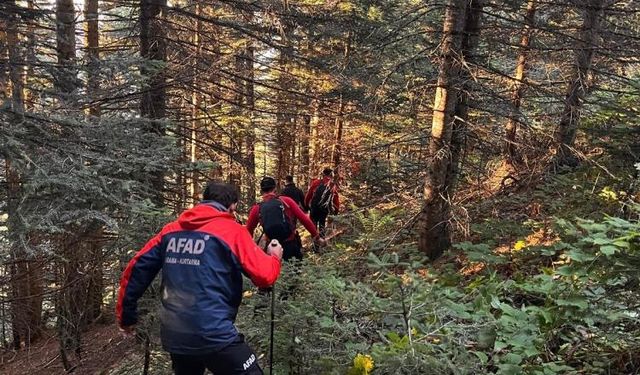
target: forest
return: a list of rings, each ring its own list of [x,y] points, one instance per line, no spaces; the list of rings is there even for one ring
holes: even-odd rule
[[[281,191],[289,175],[303,192],[330,167],[341,208],[327,219],[326,247],[318,248],[302,225],[303,259],[285,262],[273,290],[266,295],[245,278],[236,326],[257,356],[256,361],[267,374],[640,374],[640,2],[633,0],[0,0],[0,374],[172,374],[172,360],[160,343],[162,280],[158,276],[138,302],[139,319],[133,337],[118,331],[116,307],[123,272],[134,255],[168,223],[201,201],[209,180],[233,184],[238,192],[237,220],[246,224],[253,204],[261,201],[261,180],[272,175]]]

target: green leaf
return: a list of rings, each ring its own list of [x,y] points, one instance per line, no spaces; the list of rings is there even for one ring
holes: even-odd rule
[[[589,262],[596,258],[595,257],[594,255],[593,255],[580,250],[572,250],[567,253],[567,254],[571,259],[571,260],[579,262]]]
[[[523,359],[522,356],[514,353],[507,353],[504,357],[505,361],[509,364],[518,365],[522,362]]]
[[[497,340],[496,339],[494,346],[494,351],[499,351],[507,347],[509,345],[503,341]]]
[[[483,352],[475,351],[471,352],[478,357],[483,365],[485,365],[488,361],[488,356]]]
[[[523,372],[520,366],[518,366],[510,364],[501,364],[499,365],[498,366],[499,370],[498,374],[505,375],[518,375],[523,373]]]
[[[598,238],[589,237],[589,239],[592,239],[592,242],[597,245],[604,245],[609,244],[613,241],[611,239],[604,237],[596,237]]]
[[[334,321],[331,318],[327,317],[322,317],[319,322],[321,328],[329,328],[333,326],[334,325]]]
[[[575,272],[574,267],[573,267],[569,265],[559,267],[556,271],[556,273],[562,276],[570,276],[574,275]]]
[[[558,306],[572,306],[577,307],[581,309],[587,309],[588,305],[588,303],[586,299],[580,296],[572,296],[566,299],[558,299],[555,301]]]
[[[618,249],[616,246],[608,245],[604,246],[602,246],[601,245],[600,250],[604,255],[609,256],[610,256],[616,253]]]
[[[494,327],[485,327],[479,330],[478,337],[478,348],[484,349],[488,349],[494,346],[494,344],[496,337],[496,333]]]

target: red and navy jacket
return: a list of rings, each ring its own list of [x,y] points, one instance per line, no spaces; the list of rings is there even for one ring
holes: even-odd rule
[[[311,183],[308,191],[305,196],[305,200],[304,202],[306,207],[310,207],[315,191],[319,187],[321,183],[326,185],[333,180],[331,178],[326,176],[322,179],[314,179]],[[340,203],[336,184],[332,184],[333,194],[333,207],[335,208],[336,214],[339,210]]]
[[[137,302],[159,271],[162,270],[162,305],[160,314],[162,345],[167,352],[178,354],[200,354],[219,350],[235,340],[238,334],[234,324],[242,296],[243,272],[257,287],[268,287],[274,284],[280,273],[281,264],[278,258],[265,254],[253,241],[246,229],[236,222],[233,215],[224,211],[224,207],[215,202],[210,201],[201,203],[183,213],[177,221],[168,224],[135,255],[126,268],[121,279],[116,312],[119,326],[129,326],[137,323]]]
[[[314,239],[319,236],[318,230],[310,219],[302,210],[294,200],[286,196],[278,196],[274,193],[269,193],[262,196],[263,203],[275,198],[280,199],[284,206],[285,214],[294,227],[297,225],[297,220],[299,220],[311,235]],[[260,222],[260,209],[258,203],[251,208],[247,221],[246,226],[250,233],[253,234],[257,226]],[[287,241],[295,239],[295,230]]]

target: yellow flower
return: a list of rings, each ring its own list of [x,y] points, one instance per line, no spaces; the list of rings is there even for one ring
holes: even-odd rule
[[[374,361],[370,355],[357,354],[357,355],[354,359],[353,363],[353,367],[350,369],[349,374],[358,375],[369,375],[372,370],[373,370],[374,366]]]
[[[521,240],[520,240],[516,242],[514,246],[514,250],[519,251],[526,247],[527,246],[525,241]]]

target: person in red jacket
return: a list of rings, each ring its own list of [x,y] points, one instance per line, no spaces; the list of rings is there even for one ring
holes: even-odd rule
[[[260,183],[260,189],[262,194],[262,202],[253,206],[250,211],[246,226],[252,236],[258,224],[262,225],[265,235],[270,239],[278,239],[283,248],[283,258],[285,261],[293,258],[302,259],[302,243],[299,234],[296,229],[298,219],[308,231],[319,246],[326,246],[326,241],[320,237],[319,233],[314,225],[308,217],[294,200],[286,196],[278,196],[276,193],[276,182],[274,178],[270,177],[264,177]]]
[[[325,237],[326,220],[329,214],[338,214],[340,204],[337,187],[333,180],[333,170],[326,167],[323,171],[323,175],[322,179],[313,180],[305,197],[305,206],[310,208],[310,218],[319,231],[322,237]]]
[[[272,286],[279,276],[281,268],[282,249],[281,245],[269,246],[270,256],[258,247],[244,227],[237,223],[233,214],[237,206],[238,196],[236,187],[232,185],[210,182],[203,194],[203,201],[185,212],[175,221],[168,224],[135,255],[126,268],[121,278],[116,311],[118,325],[124,333],[133,334],[137,319],[137,302],[158,273],[162,271],[161,337],[163,348],[170,353],[174,371],[178,375],[201,375],[208,369],[216,374],[263,374],[258,364],[256,355],[246,343],[234,324],[242,298],[243,273],[257,286],[262,289]]]

